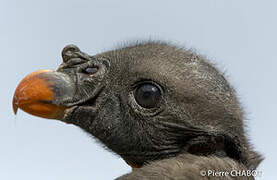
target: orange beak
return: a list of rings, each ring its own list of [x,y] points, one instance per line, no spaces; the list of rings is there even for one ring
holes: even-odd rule
[[[55,102],[57,89],[59,86],[60,81],[56,79],[60,78],[57,72],[49,70],[41,70],[32,73],[26,76],[20,83],[17,87],[13,99],[13,110],[16,115],[18,108],[19,108],[28,113],[37,116],[50,119],[62,119],[67,108],[67,107],[59,105]]]

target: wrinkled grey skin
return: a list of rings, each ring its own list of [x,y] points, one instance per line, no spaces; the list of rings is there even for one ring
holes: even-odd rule
[[[261,160],[260,155],[253,151],[245,135],[242,111],[234,91],[221,73],[205,59],[190,51],[161,42],[146,42],[134,44],[115,50],[92,56],[88,56],[73,45],[67,47],[62,51],[63,62],[57,71],[70,77],[68,84],[71,93],[60,94],[54,103],[71,107],[63,121],[77,125],[98,139],[111,150],[119,155],[129,164],[140,168],[136,168],[130,173],[118,178],[119,180],[140,179],[209,179],[214,177],[201,177],[200,170],[208,170],[223,171],[256,169]],[[146,109],[140,106],[134,98],[134,92],[138,84],[145,82],[151,82],[159,87],[162,95],[160,101],[155,108]],[[96,67],[95,72],[86,72],[87,67]],[[254,179],[251,177],[235,177],[241,179]],[[227,176],[222,179],[231,179],[234,177]]]

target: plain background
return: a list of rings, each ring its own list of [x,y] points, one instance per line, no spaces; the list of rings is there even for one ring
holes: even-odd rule
[[[1,99],[0,106],[1,115],[0,128],[0,179],[7,180],[74,180],[111,179],[126,173],[131,170],[122,159],[107,151],[90,137],[77,127],[52,120],[47,120],[32,116],[20,111],[17,116],[13,115],[11,105],[13,93],[17,85],[24,76],[36,70],[43,69],[56,69],[61,62],[60,52],[65,45],[73,43],[77,45],[84,51],[92,55],[107,50],[111,49],[124,42],[139,39],[158,39],[167,40],[196,50],[206,56],[228,75],[229,79],[237,91],[246,112],[248,135],[254,147],[266,157],[259,169],[263,174],[259,179],[267,180],[276,177],[275,163],[276,159],[276,113],[277,87],[276,83],[277,71],[276,51],[277,29],[277,1],[231,0],[205,0],[175,1],[147,0],[133,1],[123,0],[119,1],[111,0],[75,0],[46,1],[30,0],[19,1],[9,0],[0,0],[0,72],[1,84],[0,95]]]

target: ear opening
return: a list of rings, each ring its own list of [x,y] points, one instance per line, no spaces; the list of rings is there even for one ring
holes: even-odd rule
[[[203,136],[203,135],[191,139],[188,143],[186,147],[186,151],[192,154],[207,156],[210,155],[215,155],[221,157],[225,157],[227,156],[235,160],[248,166],[248,157],[245,151],[245,147],[242,146],[240,141],[238,137],[232,137],[228,135],[207,135]]]
[[[244,164],[247,166],[248,164],[248,157],[246,151],[246,147],[243,146],[242,143],[237,136],[224,135],[224,149],[227,155],[227,156]]]

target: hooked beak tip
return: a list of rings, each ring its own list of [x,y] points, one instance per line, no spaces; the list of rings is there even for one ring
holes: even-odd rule
[[[60,119],[63,117],[66,107],[56,105],[51,103],[57,97],[52,87],[58,86],[60,84],[56,81],[57,75],[54,71],[48,70],[41,70],[30,74],[25,77],[18,85],[14,94],[12,106],[13,106],[13,111],[15,116],[19,108],[28,113],[37,116],[50,119]]]
[[[16,116],[18,109],[18,107],[17,103],[13,102],[13,111]]]

